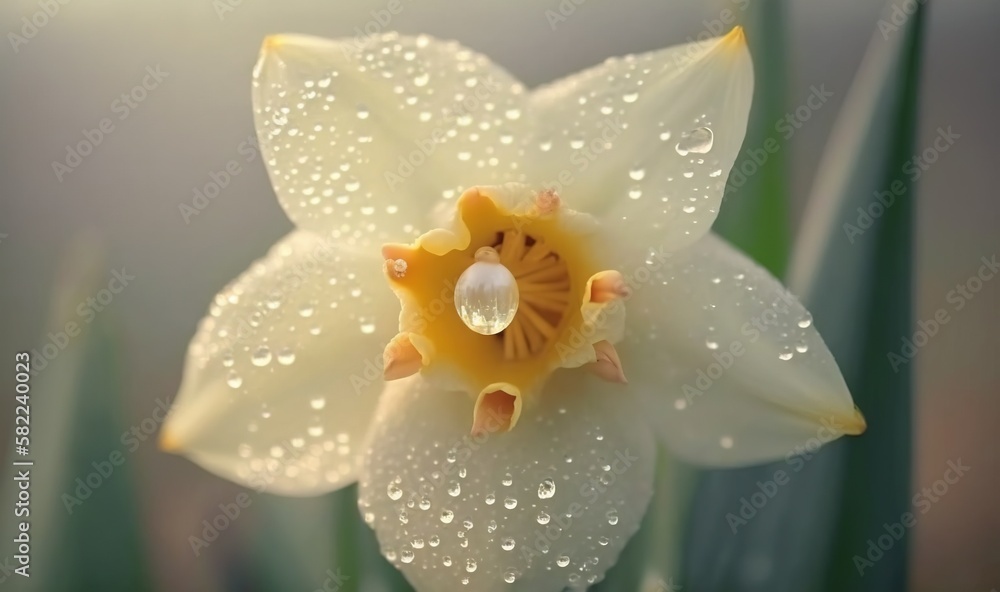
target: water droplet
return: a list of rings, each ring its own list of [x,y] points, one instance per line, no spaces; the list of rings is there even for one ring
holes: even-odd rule
[[[636,200],[642,197],[642,189],[638,186],[634,186],[629,190],[628,194],[630,199]]]
[[[234,371],[230,371],[227,377],[227,385],[232,388],[235,389],[239,388],[242,385],[243,381],[242,377]]]
[[[232,352],[228,352],[222,356],[222,362],[223,366],[228,368],[233,366],[235,361]]]
[[[631,179],[638,181],[642,180],[645,176],[645,169],[637,167],[629,170],[629,175]]]
[[[811,318],[806,318],[804,319],[803,319],[798,322],[798,326],[801,328],[807,328],[811,326],[812,322]]]
[[[689,205],[682,207],[683,212],[690,214],[690,213],[694,213],[696,210],[695,206]]]
[[[453,497],[457,497],[461,492],[461,485],[456,481],[452,481],[449,485],[447,491],[449,495]]]
[[[296,356],[294,352],[288,347],[280,349],[277,355],[277,360],[280,364],[285,365],[290,365],[294,363]]]
[[[613,509],[606,512],[606,517],[609,525],[613,526],[618,524],[619,519],[617,510]]]
[[[706,347],[711,350],[717,350],[719,346],[717,342],[710,340],[706,340]]]
[[[555,495],[556,487],[554,480],[550,479],[544,479],[539,485],[537,493],[540,499],[547,499],[551,498]]]
[[[490,493],[485,497],[485,501],[487,505],[491,505],[494,504],[496,499],[494,494]]]
[[[366,323],[361,324],[360,329],[363,334],[371,334],[375,332],[375,325],[372,323]]]
[[[469,519],[468,518],[464,520],[462,524],[465,529],[467,530],[471,530],[474,526],[473,522]]]
[[[299,310],[299,315],[305,318],[311,317],[314,312],[314,307],[310,305],[303,305]]]
[[[453,521],[454,517],[454,513],[450,510],[445,510],[441,512],[440,521],[445,524],[449,524]]]
[[[432,535],[428,540],[428,544],[432,547],[437,547],[440,543],[440,538],[436,535]]]
[[[423,498],[419,501],[418,506],[421,510],[425,511],[430,509],[431,505],[431,502],[427,497]]]
[[[517,577],[515,571],[506,571],[503,576],[505,583],[511,584],[515,582]]]
[[[479,260],[470,265],[459,277],[454,293],[455,307],[464,324],[477,333],[484,335],[495,335],[509,326],[514,319],[519,303],[519,292],[516,280],[509,270],[500,263]]]
[[[540,511],[538,514],[536,519],[539,524],[544,525],[549,523],[550,519],[550,515],[543,511]]]
[[[570,558],[565,555],[560,555],[556,560],[557,565],[560,567],[564,567],[568,566],[570,562]]]
[[[680,141],[676,144],[675,149],[678,154],[682,156],[686,156],[690,153],[702,154],[707,153],[712,149],[714,141],[714,135],[710,128],[705,127],[701,127],[682,134]]]
[[[324,408],[326,404],[326,401],[324,397],[318,397],[311,400],[310,403],[311,408],[315,410],[320,410]]]
[[[511,120],[516,120],[520,117],[521,113],[519,109],[510,109],[505,112],[506,117]]]
[[[501,482],[503,486],[511,486],[513,482],[513,479],[511,474],[507,472]]]
[[[426,72],[422,74],[417,76],[413,80],[414,85],[418,87],[423,87],[427,85],[429,81],[429,73]]]
[[[805,353],[807,352],[809,348],[807,344],[805,343],[798,343],[795,348],[797,352],[801,353]]]
[[[507,497],[504,501],[504,506],[508,509],[514,509],[517,505],[517,500],[514,498]]]
[[[403,493],[402,489],[399,487],[395,481],[389,483],[387,487],[387,494],[390,499],[395,501],[398,500],[402,497]]]
[[[465,568],[467,572],[471,573],[476,571],[477,567],[477,562],[473,559],[469,558],[466,562]]]
[[[515,546],[515,541],[509,537],[504,537],[501,542],[501,548],[506,551],[511,551]]]
[[[669,131],[664,131],[666,132],[661,132],[659,135],[659,139],[664,142],[668,141],[671,137],[671,132]]]
[[[610,542],[608,538],[604,536],[600,536],[602,537],[599,537],[598,542],[601,546],[607,546]]]
[[[415,549],[421,549],[423,548],[425,544],[423,539],[418,537],[414,538],[411,542],[411,546]]]
[[[629,103],[633,103],[637,100],[638,96],[638,92],[625,93],[622,98],[624,102]]]
[[[370,113],[367,107],[363,105],[357,105],[357,117],[363,120],[368,118]]]
[[[404,563],[411,563],[414,559],[415,555],[413,551],[409,549],[405,549],[400,552],[400,560]]]
[[[787,351],[782,353],[778,356],[780,360],[787,361],[792,359],[794,354],[790,351]]]
[[[262,367],[268,365],[272,358],[271,350],[266,346],[260,346],[252,353],[251,360],[255,366]]]

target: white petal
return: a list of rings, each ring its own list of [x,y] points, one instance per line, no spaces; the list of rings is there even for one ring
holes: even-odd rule
[[[537,90],[531,97],[540,150],[531,160],[531,180],[559,188],[571,208],[602,216],[607,223],[623,226],[614,232],[627,232],[634,244],[661,245],[668,251],[692,242],[709,231],[721,203],[727,178],[745,136],[753,87],[752,64],[740,28],[723,37],[610,61]]]
[[[525,95],[519,83],[486,58],[454,43],[389,34],[370,39],[362,49],[354,39],[333,40],[287,35],[267,38],[254,73],[253,97],[257,132],[273,185],[284,210],[300,227],[328,232],[360,247],[418,235],[433,206],[445,195],[457,197],[463,189],[475,184],[516,180],[518,173],[517,155],[524,119],[520,116]]]
[[[381,261],[352,258],[356,263],[346,263],[332,244],[304,231],[293,232],[277,243],[268,254],[216,296],[189,347],[183,383],[161,438],[163,447],[183,454],[214,473],[254,488],[290,495],[312,495],[336,489],[356,480],[359,453],[382,386],[381,372],[382,348],[396,331],[398,306],[389,288],[382,283]]]
[[[858,433],[865,427],[833,357],[813,325],[809,313],[774,277],[721,239],[711,234],[678,253],[652,262],[649,275],[637,274],[628,306],[628,333],[619,350],[631,388],[647,402],[653,423],[672,450],[686,460],[710,465],[731,466],[776,459],[849,433]]]
[[[650,498],[656,450],[652,437],[635,403],[586,373],[560,373],[537,399],[527,401],[518,424],[508,433],[491,432],[473,439],[469,434],[473,401],[461,393],[432,391],[419,377],[391,386],[383,396],[371,436],[361,483],[359,506],[367,522],[375,529],[384,553],[420,592],[463,589],[463,580],[468,577],[468,589],[480,591],[503,590],[559,591],[568,586],[581,587],[604,576],[637,528]]]

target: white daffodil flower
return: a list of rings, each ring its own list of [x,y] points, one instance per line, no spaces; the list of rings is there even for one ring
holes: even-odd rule
[[[253,76],[253,103],[262,153],[279,201],[297,228],[216,297],[190,346],[183,384],[162,436],[162,445],[229,479],[260,490],[289,495],[316,495],[360,482],[359,508],[387,556],[420,591],[580,588],[600,580],[638,527],[652,493],[657,438],[683,459],[708,466],[736,466],[786,457],[808,442],[861,433],[866,425],[807,311],[768,273],[709,231],[722,200],[726,180],[744,138],[753,87],[752,65],[741,28],[722,38],[616,59],[531,92],[491,61],[455,43],[387,34],[360,49],[354,42],[286,35],[267,38]]]

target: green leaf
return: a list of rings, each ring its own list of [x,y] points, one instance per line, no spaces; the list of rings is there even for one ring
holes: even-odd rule
[[[33,460],[30,470],[30,579],[10,574],[22,590],[70,591],[153,589],[141,529],[143,521],[138,508],[134,471],[139,461],[130,442],[151,447],[151,440],[123,440],[131,428],[123,414],[121,346],[115,326],[113,303],[94,316],[81,315],[76,307],[108,283],[108,270],[93,244],[76,244],[57,278],[46,336],[35,349],[42,355],[33,355],[30,388],[30,454],[10,460]],[[5,478],[4,508],[13,508],[13,474]],[[16,532],[13,513],[4,511],[3,533]],[[13,357],[4,366],[13,373]]]
[[[882,534],[883,523],[895,523],[909,508],[911,386],[907,369],[894,374],[885,357],[910,330],[911,242],[913,188],[902,167],[913,152],[922,9],[893,37],[875,36],[848,96],[823,159],[790,266],[789,287],[803,298],[840,366],[857,403],[869,419],[869,433],[863,437],[839,441],[796,463],[782,462],[736,470],[709,472],[700,485],[689,535],[685,572],[690,589],[714,591],[905,590],[906,539],[860,578],[852,557],[865,554],[868,540]],[[905,188],[892,206],[858,237],[846,234],[844,223],[856,223],[859,207],[867,208],[875,199],[874,192],[888,190],[896,180]],[[786,472],[789,482],[773,488],[777,471]],[[755,496],[766,501],[760,508],[750,501]]]
[[[782,276],[787,262],[790,242],[788,219],[789,190],[787,168],[788,140],[775,126],[787,113],[786,99],[787,79],[787,48],[784,3],[778,0],[752,2],[747,9],[745,27],[754,66],[755,84],[753,102],[746,137],[728,180],[724,200],[712,230],[752,257],[777,276]]]
[[[913,231],[916,186],[905,165],[913,158],[918,122],[919,81],[925,6],[918,3],[916,12],[897,30],[882,28],[883,18],[838,122],[839,133],[831,142],[812,196],[815,207],[806,214],[789,283],[807,298],[819,329],[836,357],[859,408],[865,413],[869,427],[867,435],[849,440],[837,449],[842,470],[830,480],[842,490],[839,501],[826,509],[838,517],[828,535],[833,545],[822,590],[845,590],[874,591],[907,589],[908,528],[882,557],[866,565],[869,542],[887,534],[884,524],[899,524],[902,514],[915,510],[911,504],[912,364],[893,365],[887,355],[898,350],[902,338],[912,333]],[[867,229],[862,213],[874,214]]]

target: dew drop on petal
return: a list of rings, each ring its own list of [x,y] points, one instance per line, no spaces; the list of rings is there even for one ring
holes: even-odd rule
[[[711,129],[706,127],[701,127],[690,131],[682,133],[680,140],[675,147],[676,152],[682,156],[686,156],[690,153],[701,154],[707,153],[712,149],[714,141],[714,135]]]
[[[519,292],[516,280],[511,272],[502,264],[483,261],[476,261],[463,272],[457,281],[454,293],[455,307],[464,324],[477,333],[485,335],[494,335],[506,329],[513,321],[519,306]]]
[[[387,494],[390,499],[395,501],[400,499],[402,497],[403,493],[402,489],[399,487],[395,481],[388,483],[387,490]]]
[[[272,358],[271,350],[266,346],[260,346],[252,353],[251,360],[255,366],[262,367],[268,365]]]
[[[293,364],[296,358],[295,354],[290,348],[286,347],[278,351],[277,357],[277,361],[282,365],[289,365]]]
[[[551,498],[555,495],[556,487],[554,480],[550,479],[544,479],[539,485],[537,493],[540,499],[547,499]]]

